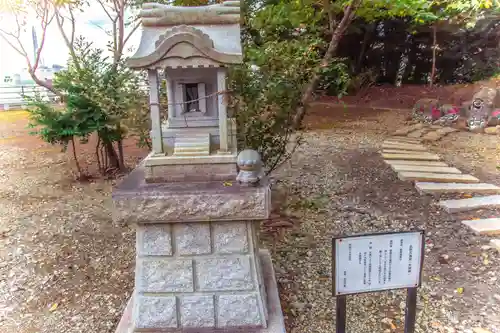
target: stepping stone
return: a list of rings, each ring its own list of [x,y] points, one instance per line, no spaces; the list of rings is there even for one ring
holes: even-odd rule
[[[405,181],[439,182],[448,183],[460,183],[458,182],[467,183],[479,183],[479,179],[470,175],[458,174],[440,174],[436,173],[414,172],[400,172],[398,175],[399,179]]]
[[[416,130],[420,130],[420,129],[424,128],[424,124],[420,123],[405,127],[396,131],[393,135],[398,136],[406,136],[407,134]]]
[[[384,153],[393,154],[417,154],[428,153],[430,152],[424,151],[417,151],[402,149],[398,149],[384,148],[382,152]]]
[[[462,223],[472,229],[476,234],[483,235],[495,235],[500,234],[500,218],[487,218],[489,219],[469,220],[462,221]]]
[[[500,239],[494,239],[490,241],[491,245],[495,248],[500,252]]]
[[[418,166],[398,165],[394,165],[392,166],[391,166],[394,171],[399,172],[421,172],[425,173],[427,172],[432,173],[455,174],[459,174],[463,173],[458,169],[453,167],[446,167],[424,166]]]
[[[439,194],[440,193],[472,193],[491,194],[495,194],[500,193],[500,187],[492,184],[480,183],[471,184],[463,183],[443,183],[421,182],[416,182],[415,187],[419,193]]]
[[[434,161],[438,161],[441,159],[438,155],[427,153],[410,154],[406,153],[393,153],[389,154],[382,154],[382,158],[389,160],[407,160]]]
[[[385,160],[384,162],[392,166],[393,165],[401,165],[416,166],[420,165],[421,166],[428,166],[441,167],[445,167],[449,166],[444,162],[434,161],[418,161],[398,160]]]
[[[393,136],[388,138],[384,141],[390,141],[408,143],[412,144],[413,143],[420,143],[422,140],[419,138],[411,138],[404,136]]]
[[[450,133],[458,131],[458,129],[453,128],[449,127],[445,127],[429,133],[428,133],[422,137],[422,140],[427,141],[436,141],[440,139]]]
[[[478,197],[466,199],[448,200],[439,201],[439,205],[443,207],[446,211],[451,213],[456,212],[467,211],[479,209],[484,208],[491,208],[500,207],[500,195],[492,195],[490,196]]]
[[[423,128],[416,131],[414,131],[408,134],[407,136],[411,138],[419,138],[421,137],[428,132],[432,130],[433,129],[427,128]]]
[[[422,145],[412,144],[396,144],[389,142],[385,142],[382,146],[382,148],[387,149],[398,149],[414,151],[427,151],[427,149],[426,147]]]

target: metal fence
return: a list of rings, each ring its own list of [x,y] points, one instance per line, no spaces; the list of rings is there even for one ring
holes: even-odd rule
[[[56,95],[45,88],[35,85],[0,85],[0,110],[8,110],[14,108],[24,107],[27,103],[25,97],[34,97],[37,93],[45,100],[49,101],[53,101],[56,99]]]

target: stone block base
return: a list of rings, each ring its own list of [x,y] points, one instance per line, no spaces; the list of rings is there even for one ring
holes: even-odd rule
[[[285,329],[284,322],[274,270],[270,254],[267,250],[260,250],[259,254],[265,288],[267,296],[267,300],[268,317],[267,328],[252,328],[216,329],[212,328],[198,329],[181,328],[165,330],[157,330],[151,329],[145,330],[145,332],[156,333],[233,333],[286,333]],[[141,332],[141,330],[134,330],[132,326],[132,312],[134,300],[135,299],[131,298],[117,327],[116,333],[128,333]],[[194,305],[203,305],[199,302]],[[237,313],[233,311],[233,316]],[[230,308],[228,311],[231,312]]]

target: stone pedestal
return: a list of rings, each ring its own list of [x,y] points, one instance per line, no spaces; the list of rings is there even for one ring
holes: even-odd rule
[[[121,222],[132,223],[137,226],[135,290],[128,309],[122,321],[119,332],[284,332],[276,286],[268,253],[266,259],[268,268],[263,271],[262,254],[259,256],[258,239],[258,222],[268,217],[270,210],[270,188],[265,181],[256,187],[247,187],[236,184],[226,186],[221,182],[194,182],[149,183],[145,182],[145,169],[137,168],[113,191],[114,219]],[[270,311],[269,292],[275,299]],[[274,329],[268,326],[272,320]]]

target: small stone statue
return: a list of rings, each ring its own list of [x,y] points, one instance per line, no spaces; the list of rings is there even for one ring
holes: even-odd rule
[[[240,170],[237,176],[236,180],[241,184],[245,184],[250,186],[258,184],[263,175],[262,164],[261,160],[260,155],[256,150],[247,149],[240,152],[237,157],[237,164]]]
[[[470,107],[468,121],[467,119],[467,123],[469,130],[474,131],[481,130],[485,128],[487,123],[489,110],[483,99],[479,98],[475,98],[472,103]]]

